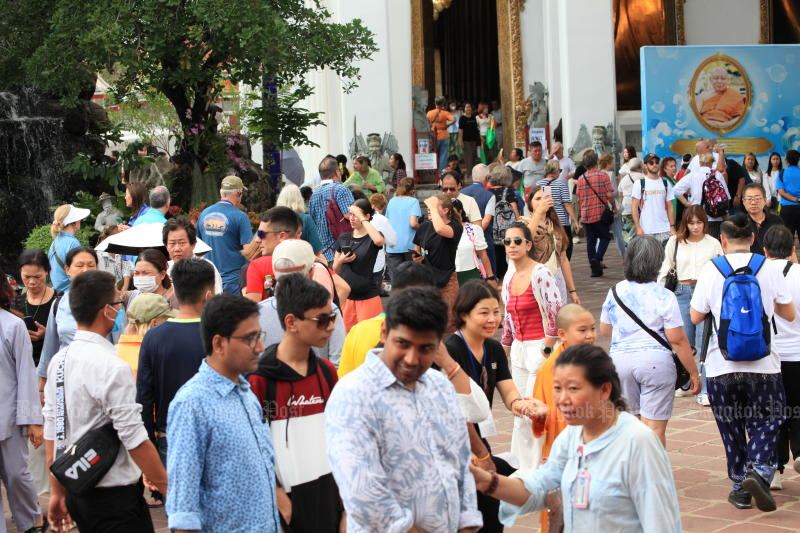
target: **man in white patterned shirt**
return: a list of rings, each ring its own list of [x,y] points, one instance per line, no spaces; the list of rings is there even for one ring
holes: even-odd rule
[[[341,379],[333,391],[326,409],[325,432],[328,458],[346,510],[348,531],[356,533],[370,531],[403,532],[474,532],[482,526],[482,518],[477,508],[474,481],[469,471],[470,453],[465,422],[459,408],[453,387],[442,373],[430,369],[446,328],[447,307],[433,288],[413,287],[400,292],[388,302],[382,333],[383,349],[373,350],[361,366]]]

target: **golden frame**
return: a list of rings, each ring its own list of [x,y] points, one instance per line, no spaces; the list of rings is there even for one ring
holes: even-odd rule
[[[700,63],[696,69],[689,85],[688,92],[691,108],[701,125],[705,128],[719,135],[725,135],[737,129],[745,120],[749,112],[752,100],[752,87],[748,76],[745,70],[739,62],[729,56],[721,53],[717,53],[707,58]],[[745,106],[743,111],[736,122],[729,126],[720,127],[709,123],[701,116],[700,110],[697,106],[695,93],[698,80],[701,74],[706,70],[709,65],[722,61],[727,62],[737,69],[741,74],[744,81],[746,93],[745,98]]]

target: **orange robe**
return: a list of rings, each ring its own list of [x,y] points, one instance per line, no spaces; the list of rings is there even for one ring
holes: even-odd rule
[[[701,114],[705,120],[723,123],[731,120],[739,116],[744,112],[745,104],[745,100],[743,96],[731,88],[727,88],[724,93],[715,95],[706,99],[703,103],[701,109]]]
[[[533,392],[533,397],[545,403],[548,408],[548,416],[544,419],[534,419],[532,423],[533,433],[536,438],[545,437],[541,455],[543,463],[549,457],[549,453],[556,438],[567,425],[556,404],[554,393],[554,368],[556,359],[564,349],[563,345],[559,343],[537,372]],[[541,532],[547,532],[548,524],[548,514],[546,510],[540,513]]]

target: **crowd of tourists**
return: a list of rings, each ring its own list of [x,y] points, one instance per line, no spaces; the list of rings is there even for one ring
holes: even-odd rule
[[[55,209],[49,250],[26,249],[18,258],[19,291],[0,274],[0,327],[3,400],[0,457],[12,518],[20,531],[68,531],[74,522],[81,532],[153,532],[150,508],[164,507],[172,531],[411,532],[498,531],[537,510],[544,531],[681,531],[681,516],[665,438],[677,395],[692,394],[713,413],[724,445],[734,507],[772,511],[786,465],[800,472],[800,351],[800,276],[794,241],[800,222],[800,154],[792,149],[761,172],[752,153],[739,165],[706,140],[682,163],[648,153],[641,161],[630,146],[616,175],[611,155],[586,151],[578,168],[557,143],[548,156],[539,142],[488,165],[471,161],[463,174],[459,156],[444,165],[437,190],[420,202],[413,177],[342,180],[347,169],[332,155],[319,163],[320,182],[306,198],[298,186],[285,184],[274,207],[261,214],[255,234],[241,204],[247,192],[240,177],[222,179],[219,199],[193,220],[169,217],[169,190],[128,183],[125,199],[133,215],[108,233],[143,224],[161,224],[163,245],[128,257],[83,247],[75,236],[90,211],[67,204]],[[603,276],[605,253],[613,237],[624,259],[624,280],[610,288],[598,318],[580,304],[582,286],[569,263],[578,234],[584,233],[592,276]],[[498,455],[487,440],[498,433],[492,411],[495,394],[514,418],[510,454]],[[596,345],[596,331],[612,340],[609,353]],[[212,249],[201,257],[194,253],[199,238]],[[39,509],[38,496],[49,492],[49,509]],[[357,158],[355,173],[370,166]]]

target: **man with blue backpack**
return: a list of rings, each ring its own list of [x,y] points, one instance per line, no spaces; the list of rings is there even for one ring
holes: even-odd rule
[[[785,399],[779,355],[771,349],[771,341],[775,331],[774,315],[791,322],[795,317],[795,308],[781,269],[761,255],[749,252],[754,237],[746,214],[737,214],[721,223],[721,242],[725,255],[715,258],[701,270],[691,302],[691,319],[694,324],[700,324],[710,314],[710,337],[705,363],[709,399],[725,448],[729,476],[734,486],[727,500],[739,509],[752,508],[752,498],[761,511],[775,511],[776,503],[770,492],[770,483],[776,469],[776,442],[784,416],[783,410]]]

